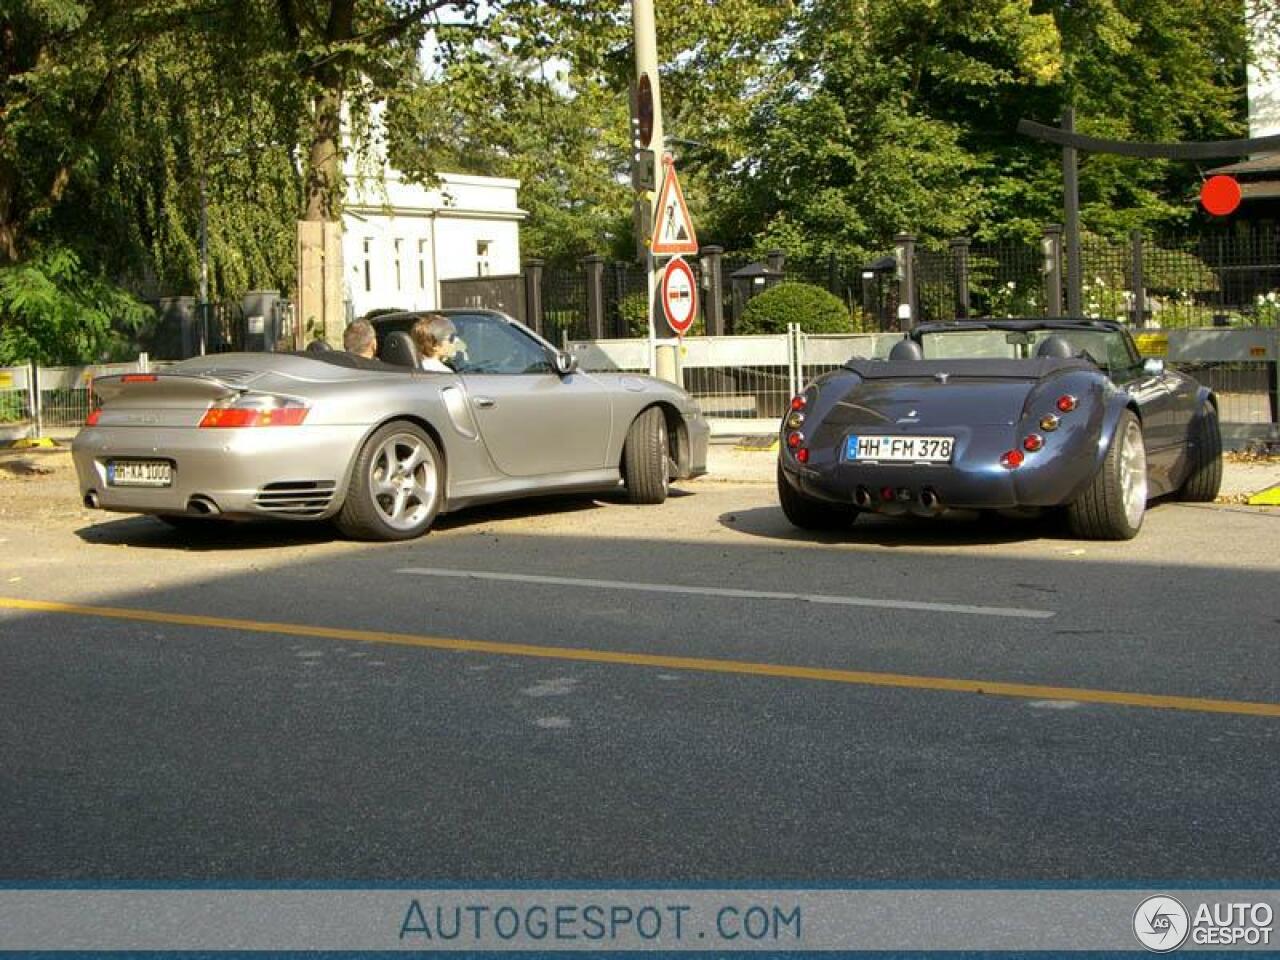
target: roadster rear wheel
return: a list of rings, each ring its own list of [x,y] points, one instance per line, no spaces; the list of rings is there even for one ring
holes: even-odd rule
[[[1217,413],[1211,404],[1206,403],[1197,422],[1193,448],[1190,453],[1190,472],[1178,495],[1179,500],[1194,502],[1211,502],[1217,497],[1221,484],[1223,470],[1221,440]]]
[[[346,535],[358,539],[390,541],[412,539],[429,530],[440,508],[443,488],[443,461],[435,442],[420,428],[407,422],[392,422],[381,427],[371,435],[357,456],[346,498],[336,518],[337,525]]]
[[[1084,538],[1106,540],[1128,540],[1136,536],[1142,524],[1146,509],[1147,483],[1145,451],[1141,426],[1133,413],[1127,410],[1122,413],[1107,455],[1084,494],[1067,508],[1069,524],[1074,534]]]
[[[854,506],[826,502],[805,496],[794,488],[779,465],[777,469],[777,485],[780,503],[786,517],[794,525],[803,529],[816,530],[830,530],[844,528],[853,523],[859,512]]]
[[[665,415],[659,407],[650,407],[637,416],[628,430],[623,453],[623,473],[629,500],[637,504],[662,504],[668,496],[671,465],[668,433]]]

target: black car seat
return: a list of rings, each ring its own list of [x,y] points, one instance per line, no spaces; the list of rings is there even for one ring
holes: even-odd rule
[[[1069,341],[1062,336],[1050,335],[1039,344],[1035,355],[1040,358],[1050,358],[1067,359],[1075,356],[1075,350]]]
[[[924,359],[923,351],[919,343],[911,339],[904,339],[895,344],[890,351],[888,358],[890,362],[900,362],[919,361]]]
[[[317,353],[327,352],[333,349],[331,345],[322,339],[317,339],[310,342],[306,348],[306,352]]]
[[[387,363],[397,365],[414,368],[419,366],[418,352],[409,334],[403,331],[392,331],[383,338],[380,351],[380,359]]]

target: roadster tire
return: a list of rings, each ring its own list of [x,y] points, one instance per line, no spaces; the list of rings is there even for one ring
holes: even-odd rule
[[[1221,484],[1223,469],[1221,439],[1217,413],[1211,404],[1206,403],[1197,421],[1193,447],[1190,453],[1190,471],[1178,494],[1178,499],[1190,502],[1212,502],[1217,497]]]
[[[1132,411],[1126,410],[1121,415],[1105,458],[1083,495],[1067,507],[1068,522],[1073,533],[1082,538],[1104,540],[1130,540],[1139,532],[1145,515],[1147,491],[1146,463],[1141,426]]]
[[[368,438],[355,460],[346,497],[335,521],[341,532],[354,539],[392,541],[412,539],[425,533],[434,522],[442,502],[444,486],[444,462],[436,444],[420,427],[403,421],[395,421],[382,426]]]
[[[830,503],[811,498],[795,490],[779,465],[777,469],[777,485],[780,504],[786,517],[794,526],[809,530],[835,530],[850,526],[857,517],[859,510],[855,506]]]
[[[629,501],[636,504],[662,504],[668,496],[670,479],[670,453],[666,419],[660,407],[650,407],[639,414],[629,428],[624,445],[623,458],[623,473]]]

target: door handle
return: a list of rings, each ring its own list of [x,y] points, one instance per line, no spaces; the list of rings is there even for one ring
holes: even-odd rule
[[[476,397],[475,402],[476,406],[481,409],[489,409],[496,406],[496,401],[489,397]]]

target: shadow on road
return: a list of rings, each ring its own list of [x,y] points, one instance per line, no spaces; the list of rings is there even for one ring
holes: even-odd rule
[[[738,533],[771,540],[832,545],[845,544],[871,544],[888,547],[910,547],[993,545],[1039,540],[1073,540],[1060,513],[1047,513],[1037,517],[1019,518],[1004,517],[996,514],[954,511],[937,518],[897,517],[862,515],[849,527],[827,531],[804,530],[789,524],[779,507],[764,507],[724,513],[717,518],[721,525]]]

